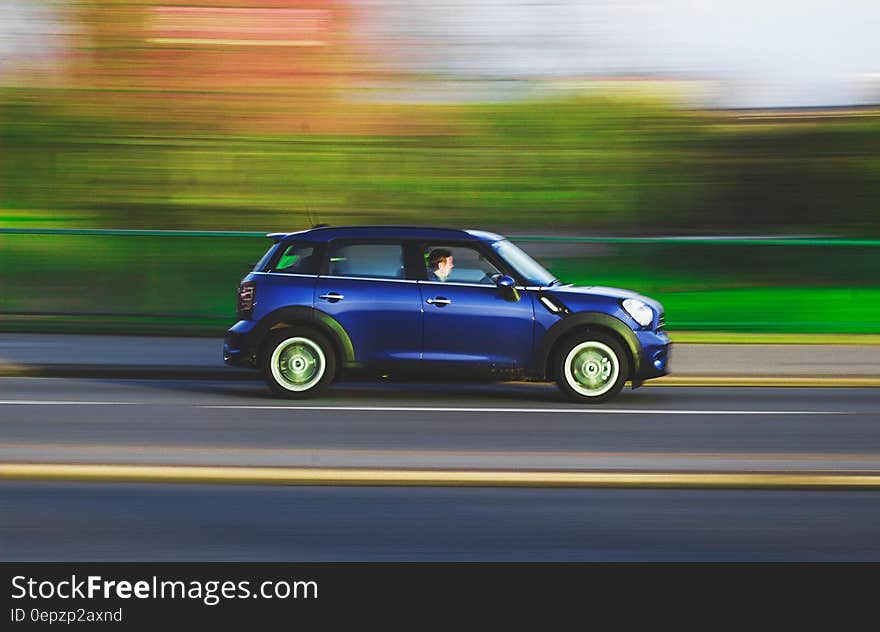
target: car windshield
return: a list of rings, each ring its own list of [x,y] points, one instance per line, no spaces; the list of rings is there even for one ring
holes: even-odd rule
[[[493,250],[503,259],[525,280],[528,285],[545,286],[556,285],[560,283],[553,275],[521,249],[508,240],[503,240],[492,243]]]

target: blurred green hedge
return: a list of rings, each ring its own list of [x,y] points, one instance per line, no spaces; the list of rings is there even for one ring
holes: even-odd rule
[[[78,116],[52,91],[0,90],[0,226],[41,226],[172,229],[289,230],[315,223],[426,223],[519,231],[633,234],[692,233],[787,233],[859,236],[880,234],[877,212],[880,203],[880,114],[868,112],[852,117],[782,120],[741,120],[722,113],[684,111],[655,101],[602,97],[448,106],[395,106],[400,115],[436,122],[437,134],[417,136],[229,136],[148,121],[111,121]]]

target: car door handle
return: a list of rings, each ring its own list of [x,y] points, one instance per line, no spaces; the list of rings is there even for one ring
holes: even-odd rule
[[[426,303],[440,306],[441,307],[452,303],[451,299],[446,298],[441,296],[441,297],[430,298],[426,300]]]
[[[333,302],[340,301],[344,299],[344,295],[333,292],[330,293],[319,295],[319,298]]]

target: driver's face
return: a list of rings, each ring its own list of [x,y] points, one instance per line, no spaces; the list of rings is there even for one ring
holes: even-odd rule
[[[440,261],[438,267],[438,271],[444,274],[447,274],[453,269],[454,265],[453,257],[449,256]]]

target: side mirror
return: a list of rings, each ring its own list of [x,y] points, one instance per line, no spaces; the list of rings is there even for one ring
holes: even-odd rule
[[[516,282],[512,277],[505,275],[501,275],[496,280],[496,284],[505,300],[512,302],[516,302],[520,300],[520,296],[518,291],[516,288]]]

